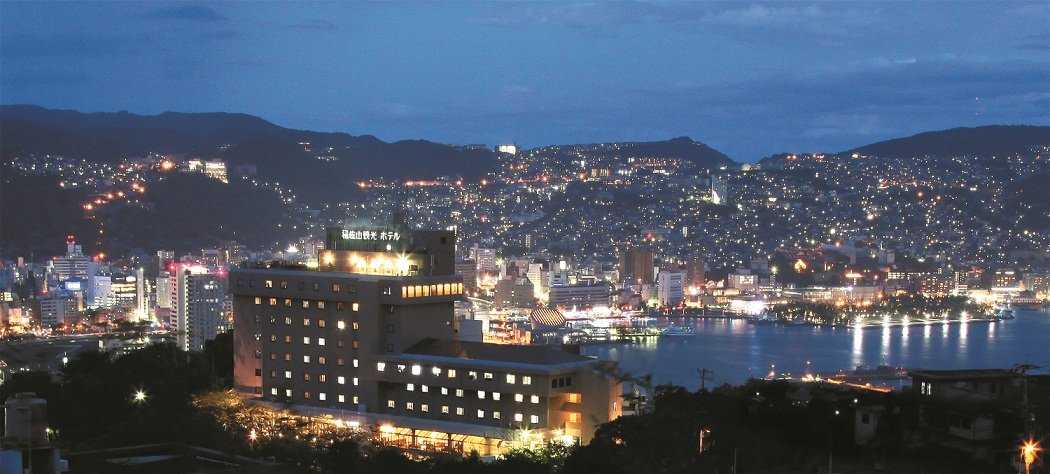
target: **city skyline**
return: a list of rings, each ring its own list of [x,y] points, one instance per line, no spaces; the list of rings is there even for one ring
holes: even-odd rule
[[[1037,3],[922,5],[851,3],[704,3],[503,4],[463,3],[443,8],[397,4],[314,5],[311,9],[286,10],[273,5],[170,3],[130,4],[4,4],[0,32],[3,66],[0,70],[1,102],[96,111],[126,110],[137,113],[222,111],[255,114],[286,127],[376,135],[383,140],[422,139],[458,144],[515,142],[527,147],[554,144],[657,140],[686,135],[722,150],[738,161],[749,162],[779,152],[834,151],[929,130],[992,124],[1050,124],[1045,112],[1050,72],[1047,56],[1049,7]]]

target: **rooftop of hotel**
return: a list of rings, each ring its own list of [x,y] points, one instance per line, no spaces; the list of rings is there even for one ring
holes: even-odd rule
[[[511,345],[426,338],[403,351],[408,354],[464,359],[475,361],[487,361],[511,363],[518,363],[549,366],[593,361],[594,359],[558,349],[542,346]]]

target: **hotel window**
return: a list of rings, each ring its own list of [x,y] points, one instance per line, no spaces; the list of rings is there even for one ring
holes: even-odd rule
[[[395,408],[396,406],[396,402],[393,400],[388,400],[387,403],[388,408]]]
[[[532,376],[522,376],[522,384],[525,385],[531,385],[532,380],[531,377]]]
[[[327,375],[325,374],[319,374],[318,377],[318,382],[321,383],[326,383],[327,379]]]
[[[352,364],[355,368],[359,367],[359,360],[355,358],[355,359],[352,360]]]
[[[311,322],[310,318],[304,318],[303,321],[303,326],[310,326],[310,322]]]
[[[456,397],[463,397],[464,394],[464,390],[462,389],[456,389],[455,394]]]
[[[359,385],[359,381],[358,377],[353,377],[352,379],[352,383],[354,386],[358,386]]]
[[[345,309],[345,303],[343,302],[337,302],[336,305],[336,310],[339,311],[344,311]]]
[[[486,394],[485,391],[481,390],[480,389],[477,393],[478,398],[480,399],[484,399],[486,398]]]
[[[406,385],[406,390],[409,391],[414,391],[415,389],[415,388],[414,384],[410,383],[409,383],[407,384]]]
[[[457,373],[455,369],[448,369],[447,374],[448,378],[455,378]]]
[[[319,319],[317,322],[317,326],[321,328],[325,328],[326,326],[326,321],[322,319]]]
[[[284,306],[287,307],[291,307],[293,303],[293,300],[291,299],[284,299]]]
[[[407,368],[408,367],[404,364],[397,364],[397,371],[400,373],[404,373]]]
[[[302,306],[304,309],[308,309],[310,308],[310,304],[309,300],[302,300]]]
[[[524,398],[523,394],[517,393],[519,394],[515,394],[514,399],[515,402],[523,402]]]
[[[270,390],[271,395],[276,396],[278,393],[278,391],[276,387],[272,387]]]
[[[291,325],[292,323],[292,319],[289,315],[288,317],[285,317],[285,324],[287,325]]]
[[[420,391],[424,393],[428,393],[429,391],[429,387],[426,385],[421,385],[420,390]]]
[[[464,413],[464,409],[461,407],[456,407],[456,415],[458,415],[462,416]]]
[[[345,326],[345,321],[340,320],[338,321],[337,322],[337,328],[340,330],[344,330],[346,325]]]
[[[441,372],[441,368],[434,366],[431,370],[432,375],[436,376],[440,376]]]
[[[539,423],[539,419],[538,415],[531,415],[530,418],[530,423],[533,424],[537,424]]]
[[[383,362],[377,362],[377,371],[381,372],[385,371],[386,364]]]
[[[477,380],[478,376],[476,371],[469,371],[468,374],[468,378],[471,380]]]
[[[304,377],[303,378],[305,382],[310,382],[311,380],[311,375],[308,373],[304,373]]]
[[[331,286],[331,291],[335,293],[337,293],[341,291],[341,285],[338,283],[332,283]]]
[[[261,305],[262,303],[262,298],[260,297],[255,297],[254,300],[254,304],[257,305]]]
[[[522,413],[515,413],[514,416],[514,421],[517,422],[522,422],[524,418]]]
[[[429,405],[427,404],[421,404],[420,408],[422,412],[429,412]]]
[[[280,288],[282,289],[286,289],[288,288],[288,284],[287,281],[281,281],[280,284]]]
[[[340,357],[338,357],[337,360],[337,365],[339,366],[343,366],[344,364],[344,359]]]
[[[352,348],[355,349],[359,349],[360,345],[359,341],[355,339],[355,340],[352,341]]]
[[[352,324],[352,329],[356,331],[359,330],[359,323],[356,321],[355,320]]]
[[[531,395],[530,398],[530,402],[534,404],[538,404],[540,400],[539,396],[537,395]]]
[[[325,365],[326,363],[326,357],[324,356],[319,356],[318,359],[318,364]]]
[[[304,336],[303,339],[303,343],[304,345],[308,345],[311,343],[310,338],[309,336]]]
[[[292,354],[290,353],[285,353],[284,355],[284,359],[286,362],[290,362],[292,358]]]
[[[484,410],[480,409],[478,409],[477,412],[477,417],[478,419],[482,419],[485,417],[485,413]]]
[[[337,384],[344,385],[345,383],[345,377],[343,376],[337,376]]]
[[[413,365],[411,368],[411,374],[416,376],[421,375],[422,369],[423,368],[419,365]]]
[[[414,402],[406,402],[406,409],[412,411],[410,410],[414,410]]]
[[[449,406],[441,406],[441,413],[444,414],[449,414]]]
[[[318,345],[320,346],[324,346],[326,345],[326,341],[325,338],[321,337],[320,336],[317,340]]]
[[[359,397],[355,395],[354,397],[353,395],[352,401],[354,404],[358,404],[359,402]]]
[[[500,411],[495,411],[492,413],[493,419],[495,419],[497,420],[501,419],[501,415]]]
[[[284,373],[285,380],[286,379],[291,379],[292,377],[292,372],[287,370]]]
[[[271,334],[271,342],[277,342],[277,335],[275,334]]]
[[[325,301],[317,301],[316,307],[318,308],[316,309],[325,309]]]
[[[322,401],[326,401],[326,393],[324,392],[319,392],[318,395],[318,400]]]
[[[500,392],[492,392],[492,399],[496,401],[498,401],[501,399],[501,395]]]
[[[292,338],[290,335],[286,335],[284,339],[284,342],[287,344],[291,344],[292,340]]]
[[[269,298],[268,300],[268,304],[271,306],[276,306],[277,304],[277,299],[275,298]]]
[[[516,382],[516,376],[513,374],[506,374],[506,383],[509,384],[515,384]]]
[[[446,387],[441,387],[440,389],[441,395],[443,395],[447,396],[448,394],[448,388]]]
[[[337,397],[338,404],[339,403],[345,403],[345,395],[341,394],[340,393]]]
[[[355,302],[351,304],[351,307],[352,311],[356,312],[359,311],[359,303]]]
[[[311,357],[308,355],[304,355],[303,358],[303,363],[310,363]]]
[[[572,413],[569,413],[568,421],[572,423],[578,423],[580,419],[580,414],[575,412],[570,412]]]
[[[272,352],[270,354],[270,360],[276,360],[277,358],[277,354]]]
[[[273,288],[273,281],[271,280],[265,280],[264,283],[264,287],[267,288]]]
[[[483,375],[484,379],[487,380],[492,380],[494,379],[494,375],[493,373],[485,372]]]
[[[276,369],[271,369],[270,373],[270,377],[272,378],[276,378],[277,377],[277,373]]]
[[[287,398],[291,398],[292,396],[292,390],[290,389],[286,389],[285,391],[285,395]]]

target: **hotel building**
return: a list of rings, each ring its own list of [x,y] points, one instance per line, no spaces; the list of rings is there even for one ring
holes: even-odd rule
[[[299,412],[342,420],[354,426],[368,427],[391,442],[415,448],[496,454],[513,445],[512,441],[589,441],[597,425],[618,417],[621,411],[621,387],[608,363],[551,347],[502,345],[458,340],[459,324],[454,314],[454,302],[463,297],[463,281],[454,271],[455,233],[442,231],[412,231],[397,229],[329,229],[326,248],[318,253],[318,268],[246,267],[230,271],[230,290],[234,299],[235,386],[241,393],[265,403],[292,404]]]

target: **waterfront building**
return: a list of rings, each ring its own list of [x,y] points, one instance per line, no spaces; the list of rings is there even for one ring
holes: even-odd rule
[[[685,272],[674,269],[662,269],[657,276],[658,299],[661,306],[668,307],[672,307],[680,305],[684,298],[684,290]]]
[[[619,254],[619,262],[618,269],[620,273],[620,280],[632,284],[636,284],[641,285],[653,283],[654,255],[651,249],[642,247],[629,246],[621,248]]]
[[[213,339],[231,326],[225,317],[224,303],[226,299],[226,285],[224,275],[199,266],[179,264],[172,279],[174,291],[171,296],[171,313],[176,333],[176,344],[184,350],[202,350],[206,341]]]
[[[463,297],[464,283],[454,272],[455,233],[443,231],[410,231],[399,228],[374,229],[330,229],[319,269],[273,265],[247,266],[230,271],[230,288],[234,303],[235,389],[263,403],[290,404],[303,413],[334,418],[373,428],[384,440],[415,448],[496,454],[506,449],[525,432],[535,440],[588,441],[597,425],[620,416],[620,383],[606,375],[612,369],[595,359],[545,346],[501,345],[461,340],[461,320],[454,314],[454,302]]]
[[[549,303],[550,307],[567,309],[576,308],[584,308],[604,306],[609,306],[612,290],[606,282],[589,281],[575,284],[557,285],[551,286],[549,294]]]

